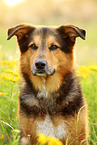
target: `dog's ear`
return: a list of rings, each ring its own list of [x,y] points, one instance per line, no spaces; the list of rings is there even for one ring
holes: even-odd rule
[[[80,37],[85,40],[86,31],[83,29],[81,29],[73,25],[63,25],[59,27],[58,28],[57,30],[62,34],[64,38],[67,37],[69,37],[72,41],[76,41],[75,40],[76,37]]]
[[[20,25],[18,25],[9,29],[8,30],[8,36],[7,40],[8,40],[15,35],[17,36],[18,40],[21,40],[24,36],[27,37],[28,37],[28,34],[31,30],[31,32],[36,28],[33,26],[22,24]]]

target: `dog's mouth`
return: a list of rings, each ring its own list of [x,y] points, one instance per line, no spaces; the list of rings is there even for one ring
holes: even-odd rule
[[[44,69],[44,70],[31,69],[33,70],[31,71],[34,77],[35,76],[50,76],[55,74],[56,70],[54,68],[53,71]]]

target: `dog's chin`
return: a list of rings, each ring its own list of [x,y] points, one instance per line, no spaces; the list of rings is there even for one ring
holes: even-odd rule
[[[42,77],[51,76],[55,74],[56,70],[54,69],[52,72],[48,71],[44,71],[38,72],[40,71],[34,71],[33,69],[32,74],[34,76],[38,76]]]
[[[48,75],[46,73],[42,73],[36,72],[34,75],[34,76],[45,77]]]

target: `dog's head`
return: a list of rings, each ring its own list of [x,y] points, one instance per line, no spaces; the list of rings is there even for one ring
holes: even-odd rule
[[[53,76],[56,74],[61,75],[59,76],[63,76],[67,73],[73,70],[73,48],[75,43],[76,37],[80,37],[83,39],[85,39],[85,30],[84,30],[72,25],[64,25],[57,27],[39,27],[28,25],[22,24],[24,25],[18,25],[8,30],[8,41],[12,36],[16,35],[20,49],[21,55],[21,69],[22,73],[27,73],[31,78],[32,76],[40,78],[41,77],[48,77]],[[55,76],[58,77],[57,75]]]
[[[8,30],[8,39],[15,35],[17,36],[18,42],[20,47],[21,55],[27,58],[23,63],[29,63],[29,65],[30,69],[32,73],[32,75],[43,76],[48,75],[52,75],[57,72],[60,71],[64,72],[69,71],[72,67],[73,55],[72,57],[73,51],[73,47],[75,42],[75,38],[78,37],[82,37],[80,38],[85,39],[85,30],[79,28],[72,25],[65,25],[58,27],[55,28],[51,27],[36,27],[28,25],[19,25],[17,26],[12,28]],[[28,66],[28,65],[25,65],[25,67]]]

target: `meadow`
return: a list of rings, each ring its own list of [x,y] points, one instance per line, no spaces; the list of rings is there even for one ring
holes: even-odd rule
[[[19,130],[18,111],[18,99],[21,82],[21,79],[19,69],[19,51],[16,44],[16,38],[13,38],[9,41],[6,40],[7,37],[6,32],[6,28],[2,28],[1,30],[0,28],[0,145],[18,145],[19,134]],[[77,60],[78,60],[76,64],[76,72],[79,77],[83,92],[88,104],[89,125],[89,145],[96,145],[97,143],[97,55],[97,49],[96,51],[97,43],[96,37],[97,31],[97,24],[92,24],[87,26],[88,33],[87,36],[87,41],[83,41],[79,39],[78,39],[76,47]],[[77,48],[81,46],[81,49]]]

